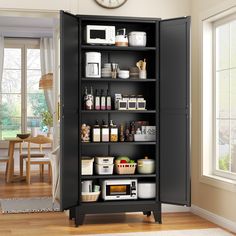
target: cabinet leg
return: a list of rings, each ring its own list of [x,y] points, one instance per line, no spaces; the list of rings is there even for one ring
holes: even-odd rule
[[[75,208],[74,207],[70,209],[69,212],[69,219],[71,220],[75,218]]]
[[[143,215],[147,215],[145,216],[149,217],[151,216],[151,211],[145,211],[144,210]]]
[[[78,226],[83,224],[85,216],[85,214],[80,210],[76,208],[75,213],[75,224],[77,228]]]
[[[156,222],[157,222],[161,224],[162,223],[161,216],[161,211],[157,210],[154,210],[153,213],[155,221]]]

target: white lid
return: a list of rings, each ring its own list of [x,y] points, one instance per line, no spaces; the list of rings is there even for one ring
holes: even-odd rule
[[[146,36],[146,32],[140,31],[133,31],[128,34],[130,35],[139,35]]]

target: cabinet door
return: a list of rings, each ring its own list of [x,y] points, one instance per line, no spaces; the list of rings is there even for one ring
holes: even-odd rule
[[[161,202],[166,203],[185,205],[190,205],[190,119],[190,68],[190,17],[182,18],[161,21],[160,24],[160,198]]]
[[[78,109],[79,105],[78,92],[78,66],[79,68],[78,58],[79,30],[77,17],[68,13],[61,11],[60,14],[60,53],[61,66],[60,70],[61,102],[61,120],[60,124],[61,128],[60,138],[61,146],[60,178],[61,188],[61,209],[67,209],[78,204],[78,192],[79,182],[78,178],[79,174],[78,163],[78,152],[79,154],[78,146],[79,142],[78,129]]]

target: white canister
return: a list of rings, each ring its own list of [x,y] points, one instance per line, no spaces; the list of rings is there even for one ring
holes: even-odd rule
[[[82,187],[82,192],[92,192],[93,188],[92,190],[92,180],[86,180],[82,182],[81,181]]]
[[[130,32],[128,36],[129,46],[144,46],[145,48],[147,39],[146,32],[138,31],[133,31],[131,32]]]

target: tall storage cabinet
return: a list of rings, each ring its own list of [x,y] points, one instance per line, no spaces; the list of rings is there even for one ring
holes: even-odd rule
[[[161,223],[161,203],[166,203],[190,206],[190,70],[190,17],[165,20],[149,18],[137,18],[79,15],[77,16],[61,11],[61,110],[61,171],[60,175],[61,193],[61,210],[70,209],[70,219],[74,218],[76,226],[82,224],[86,214],[126,212],[142,212],[146,215],[153,213],[155,221]],[[80,139],[80,128],[83,123],[94,124],[95,120],[113,120],[119,123],[127,122],[133,120],[147,120],[151,125],[156,125],[156,141],[148,142],[129,142],[83,143]],[[81,182],[90,179],[97,183],[105,179],[135,179],[139,181],[150,180],[156,184],[156,198],[150,199],[104,201],[100,199],[96,202],[86,203],[81,201]],[[141,158],[146,155],[155,160],[156,166],[155,173],[147,175],[138,174],[130,175],[97,175],[87,176],[81,175],[81,156],[95,156],[97,155],[107,155],[111,156],[127,155],[137,159]],[[83,90],[85,86],[99,88],[109,89],[113,98],[115,93],[132,94],[143,94],[147,102],[147,110],[122,111],[118,110],[83,110],[82,102]],[[129,67],[135,65],[136,61],[146,58],[147,62],[147,79],[131,79],[85,78],[85,53],[91,51],[101,52],[102,56],[102,63],[115,61],[119,63],[120,67]],[[129,31],[147,31],[147,47],[121,47],[105,45],[89,45],[84,43],[84,31],[87,24],[94,25],[114,25],[116,29],[125,28]]]

